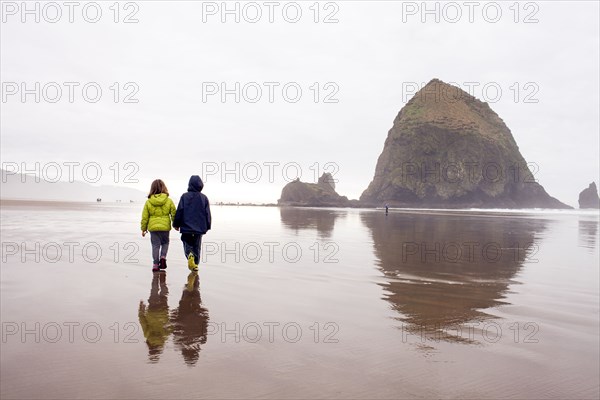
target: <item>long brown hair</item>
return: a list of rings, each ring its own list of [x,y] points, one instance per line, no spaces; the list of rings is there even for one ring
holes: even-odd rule
[[[152,195],[164,193],[168,195],[169,197],[169,193],[165,183],[160,179],[157,179],[152,182],[149,194],[148,193],[148,197],[149,199]]]

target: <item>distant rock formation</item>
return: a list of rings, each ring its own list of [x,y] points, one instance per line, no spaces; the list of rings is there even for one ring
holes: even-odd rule
[[[600,200],[595,182],[591,182],[590,185],[579,194],[579,208],[585,208],[600,209]]]
[[[462,208],[571,208],[549,195],[540,184],[536,182],[509,129],[502,120],[488,105],[456,87],[433,78],[401,110],[395,119],[378,160],[373,180],[360,197],[361,204],[368,206],[380,206],[384,204],[399,207]]]
[[[298,179],[287,184],[282,190],[281,197],[278,201],[278,205],[293,206],[310,206],[333,207],[343,207],[349,205],[349,200],[344,196],[340,196],[335,190],[335,183],[332,175],[328,173],[324,173],[319,179],[317,184],[308,183],[302,182]]]

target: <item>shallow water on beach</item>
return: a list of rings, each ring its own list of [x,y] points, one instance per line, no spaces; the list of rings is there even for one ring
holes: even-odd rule
[[[140,205],[1,201],[2,264],[0,270],[2,336],[0,398],[580,398],[599,398],[599,216],[594,211],[470,211],[392,210],[387,216],[380,210],[213,206],[213,229],[204,237],[202,261],[198,274],[189,274],[178,233],[172,230],[167,272],[151,273],[150,241],[139,234]]]

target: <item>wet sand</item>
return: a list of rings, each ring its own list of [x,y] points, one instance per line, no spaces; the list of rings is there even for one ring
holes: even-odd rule
[[[152,274],[149,238],[139,236],[139,204],[54,203],[2,201],[2,264],[0,270],[2,336],[0,398],[599,398],[599,274],[598,213],[584,211],[556,212],[393,211],[387,216],[380,210],[307,209],[262,207],[213,207],[214,227],[204,239],[202,264],[198,275],[188,272],[178,234],[172,230],[167,272]]]

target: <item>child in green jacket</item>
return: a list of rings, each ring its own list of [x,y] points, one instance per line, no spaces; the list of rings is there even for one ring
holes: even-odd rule
[[[152,182],[148,198],[143,209],[141,223],[142,236],[145,236],[148,231],[150,232],[152,248],[153,262],[153,266],[152,270],[156,272],[167,268],[166,257],[169,245],[169,235],[171,228],[171,223],[175,216],[176,210],[174,203],[169,197],[169,193],[165,184],[162,180],[158,179]]]

